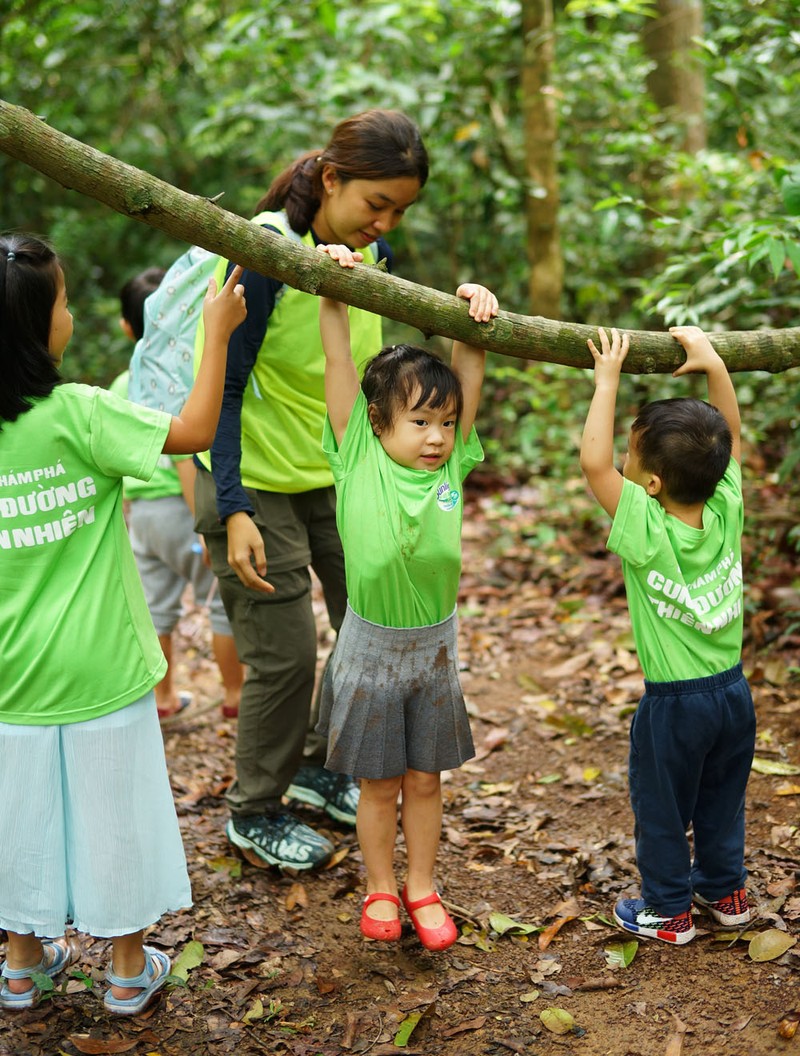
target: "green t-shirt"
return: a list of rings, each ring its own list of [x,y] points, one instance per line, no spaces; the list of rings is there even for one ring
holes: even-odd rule
[[[0,442],[0,722],[31,725],[61,724],[89,720],[116,710],[144,696],[163,676],[167,667],[145,601],[122,513],[122,475],[146,478],[153,473],[170,427],[170,415],[142,408],[101,389],[75,384],[62,384],[15,421],[2,423]]]
[[[704,508],[702,529],[695,529],[670,514],[640,486],[626,479],[606,546],[621,557],[634,640],[646,680],[658,682],[703,678],[727,670],[740,662],[743,630],[743,587],[741,549],[743,514],[741,468],[732,458],[724,476]]]
[[[324,425],[323,448],[333,471],[337,495],[337,522],[345,554],[348,597],[352,609],[365,620],[388,627],[430,626],[447,618],[455,609],[461,566],[462,480],[484,456],[474,428],[465,444],[457,427],[455,449],[446,464],[434,472],[404,467],[393,461],[385,452],[369,423],[366,398],[359,392],[341,445],[337,445],[329,420]]]
[[[123,483],[125,498],[130,500],[141,499],[155,499],[182,494],[181,482],[175,464],[176,459],[162,454],[158,460],[158,464],[150,480],[144,481],[131,477],[125,477]],[[108,390],[125,399],[128,399],[129,371],[125,370],[111,384]]]

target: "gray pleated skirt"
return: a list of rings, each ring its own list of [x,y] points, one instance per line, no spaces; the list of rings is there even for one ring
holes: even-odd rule
[[[362,619],[349,606],[323,681],[317,730],[328,737],[327,769],[360,778],[378,779],[400,776],[410,769],[433,773],[456,768],[475,754],[457,667],[457,626],[455,613],[439,624],[414,628],[388,628]]]

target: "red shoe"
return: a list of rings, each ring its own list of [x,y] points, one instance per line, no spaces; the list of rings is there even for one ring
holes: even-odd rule
[[[177,707],[173,709],[157,708],[157,712],[159,721],[165,721],[176,717],[182,713],[193,701],[193,696],[190,692],[184,691],[178,692],[178,703]]]
[[[454,922],[444,909],[445,915],[445,920],[443,924],[435,928],[424,927],[415,919],[414,912],[428,905],[441,904],[441,899],[436,891],[431,894],[413,902],[409,901],[405,886],[402,892],[402,901],[411,918],[415,930],[420,941],[425,948],[432,951],[442,951],[455,943],[458,937],[458,931]]]
[[[399,917],[391,920],[382,920],[369,916],[367,912],[368,907],[374,902],[385,901],[395,904],[399,910],[400,900],[397,896],[387,893],[378,892],[366,895],[363,905],[360,923],[360,930],[365,937],[380,941],[398,941],[401,935],[401,924]]]

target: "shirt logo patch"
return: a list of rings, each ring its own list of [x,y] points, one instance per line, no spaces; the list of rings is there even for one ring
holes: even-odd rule
[[[448,481],[446,481],[437,488],[437,503],[440,509],[447,512],[452,510],[458,505],[460,494],[458,490],[451,487]]]

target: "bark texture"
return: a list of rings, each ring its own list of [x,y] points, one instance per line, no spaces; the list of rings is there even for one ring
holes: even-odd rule
[[[424,334],[458,339],[507,356],[590,369],[594,366],[585,341],[596,332],[589,326],[503,312],[490,324],[475,324],[469,317],[465,301],[388,274],[379,267],[360,266],[348,272],[318,253],[269,232],[199,196],[192,195],[59,132],[27,110],[0,100],[0,151],[25,163],[62,185],[90,197],[131,218],[161,230],[188,243],[199,245],[305,292],[323,294],[416,327]],[[800,328],[713,334],[713,342],[731,372],[750,370],[778,372],[800,364]],[[684,359],[678,344],[666,333],[631,331],[631,349],[624,369],[631,374],[672,372]]]
[[[526,181],[526,212],[528,256],[530,269],[529,284],[530,307],[533,314],[554,318],[561,318],[560,304],[563,287],[563,267],[558,220],[559,192],[557,165],[557,118],[556,97],[551,83],[554,58],[554,33],[552,0],[523,0],[522,11],[524,46],[521,80],[523,100]]]

